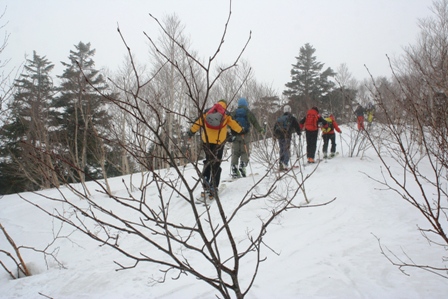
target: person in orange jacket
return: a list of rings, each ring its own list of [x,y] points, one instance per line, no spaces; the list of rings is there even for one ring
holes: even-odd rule
[[[336,143],[335,130],[339,133],[341,134],[342,132],[337,123],[333,114],[326,115],[324,114],[323,116],[327,123],[327,125],[323,126],[322,126],[323,150],[322,148],[323,153],[323,157],[324,159],[328,158],[327,154],[329,142],[331,141],[330,157],[332,158],[335,156],[336,152]]]
[[[300,121],[301,127],[305,129],[305,134],[307,145],[307,155],[308,163],[315,163],[315,154],[317,147],[317,143],[319,124],[323,126],[328,123],[320,116],[319,111],[317,107],[313,107],[308,110],[306,116]]]
[[[211,108],[204,111],[191,126],[189,131],[187,134],[191,137],[202,128],[201,133],[202,144],[206,157],[202,174],[204,192],[201,194],[205,197],[207,194],[211,200],[216,196],[220,181],[221,172],[222,170],[220,166],[221,165],[224,148],[225,143],[227,139],[228,125],[234,132],[241,133],[243,129],[230,115],[227,111],[227,102],[223,99],[222,99]],[[215,119],[219,118],[219,124],[210,125],[207,117],[211,114],[212,110],[217,110]]]

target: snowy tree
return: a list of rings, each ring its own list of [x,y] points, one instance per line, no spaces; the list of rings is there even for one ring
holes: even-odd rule
[[[424,222],[417,224],[418,229],[425,238],[429,245],[447,247],[448,242],[446,209],[448,209],[448,195],[447,191],[448,173],[448,143],[446,138],[448,131],[448,68],[448,50],[448,0],[438,0],[433,2],[434,16],[419,21],[421,32],[416,44],[406,48],[403,57],[395,63],[393,82],[382,80],[373,83],[376,108],[382,115],[382,122],[378,131],[367,132],[368,137],[384,165],[384,178],[375,178],[389,190],[396,192],[402,199],[416,209],[421,215]],[[423,269],[447,278],[446,257],[441,257],[438,264],[420,264],[407,254],[403,255],[389,251],[386,246],[380,243],[381,248],[386,257],[404,272],[410,267]],[[390,168],[387,159],[388,155],[401,165],[404,175],[398,176],[394,170]],[[428,161],[431,167],[432,174],[422,173],[419,166],[421,161]],[[385,178],[392,178],[391,182]]]
[[[308,109],[313,105],[319,105],[324,97],[334,88],[335,84],[330,79],[335,76],[336,73],[329,67],[323,71],[324,63],[318,62],[315,54],[316,50],[308,43],[300,48],[300,53],[295,64],[292,65],[291,74],[292,81],[285,84],[287,89],[283,91],[283,95],[287,96],[294,107],[300,107],[302,111]]]
[[[72,181],[84,182],[87,176],[91,178],[97,178],[105,176],[106,161],[105,157],[100,158],[94,153],[103,152],[103,139],[110,128],[110,118],[105,101],[98,92],[106,93],[108,87],[104,78],[94,67],[93,57],[96,51],[91,48],[90,42],[86,44],[79,42],[75,49],[70,51],[69,62],[61,62],[66,68],[60,78],[62,82],[59,90],[61,94],[52,102],[53,112],[53,125],[58,135],[61,148],[66,149],[64,154],[74,167],[67,173]]]
[[[10,76],[13,71],[7,72],[6,74],[4,70],[10,59],[4,57],[2,53],[6,49],[10,35],[7,31],[3,32],[6,26],[7,22],[5,23],[0,23],[0,31],[3,38],[0,42],[0,117],[3,113],[4,109],[3,105],[6,103],[7,99],[12,95],[13,85],[9,83]],[[6,7],[0,15],[0,21],[3,22],[3,18],[5,17],[6,11]]]
[[[56,166],[50,155],[53,146],[50,134],[48,130],[49,108],[55,92],[52,79],[50,73],[55,66],[46,59],[33,52],[33,59],[28,60],[24,68],[24,72],[15,83],[17,90],[8,108],[9,115],[1,130],[1,149],[2,157],[9,157],[1,162],[3,188],[11,188],[10,191],[16,191],[35,190],[39,188],[47,188],[60,185],[55,170]],[[43,167],[34,161],[40,161],[52,167]]]

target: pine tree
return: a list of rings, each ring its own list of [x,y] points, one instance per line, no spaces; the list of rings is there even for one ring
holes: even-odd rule
[[[329,79],[337,74],[329,67],[323,71],[324,64],[318,61],[314,54],[316,50],[308,43],[300,48],[300,55],[296,57],[297,63],[292,65],[291,74],[292,81],[284,85],[288,88],[283,91],[283,95],[287,96],[293,106],[305,109],[312,105],[317,105],[322,99],[326,95],[334,88],[334,83]]]
[[[107,92],[107,85],[103,76],[94,67],[93,57],[96,51],[91,48],[90,42],[86,44],[79,42],[75,47],[76,51],[70,50],[69,63],[61,62],[66,68],[60,78],[62,82],[59,89],[60,94],[54,101],[52,106],[54,107],[53,116],[54,124],[57,129],[58,136],[61,146],[66,148],[65,158],[74,167],[66,172],[72,181],[78,181],[85,182],[87,176],[93,178],[100,178],[105,175],[103,171],[107,162],[104,151],[103,137],[110,128],[110,118],[104,98],[102,94]]]
[[[57,177],[54,171],[54,163],[51,158],[51,150],[52,146],[48,129],[48,121],[49,105],[54,94],[54,88],[50,73],[55,66],[45,58],[38,55],[34,51],[32,60],[27,60],[22,75],[14,82],[17,90],[8,108],[9,115],[1,130],[0,152],[3,159],[1,164],[2,182],[1,189],[3,193],[35,190],[39,188],[47,188],[59,185]]]

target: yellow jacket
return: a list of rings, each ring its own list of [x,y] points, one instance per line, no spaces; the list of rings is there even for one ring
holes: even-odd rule
[[[238,133],[241,133],[243,129],[230,115],[226,114],[224,117],[223,124],[221,129],[214,129],[210,128],[205,125],[205,114],[202,114],[193,124],[189,130],[194,134],[202,128],[201,138],[204,143],[221,144],[225,142],[227,138],[227,125],[234,131]],[[219,103],[225,110],[227,107],[226,102],[220,101]]]

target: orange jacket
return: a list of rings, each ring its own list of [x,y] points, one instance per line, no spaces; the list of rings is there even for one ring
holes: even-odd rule
[[[241,133],[243,129],[230,115],[226,114],[222,123],[223,124],[221,129],[214,129],[210,128],[205,125],[205,112],[193,123],[190,129],[191,133],[195,133],[202,128],[201,138],[204,143],[221,144],[225,142],[227,138],[227,125],[234,131],[238,133]],[[227,105],[223,102],[218,103],[226,109]]]

